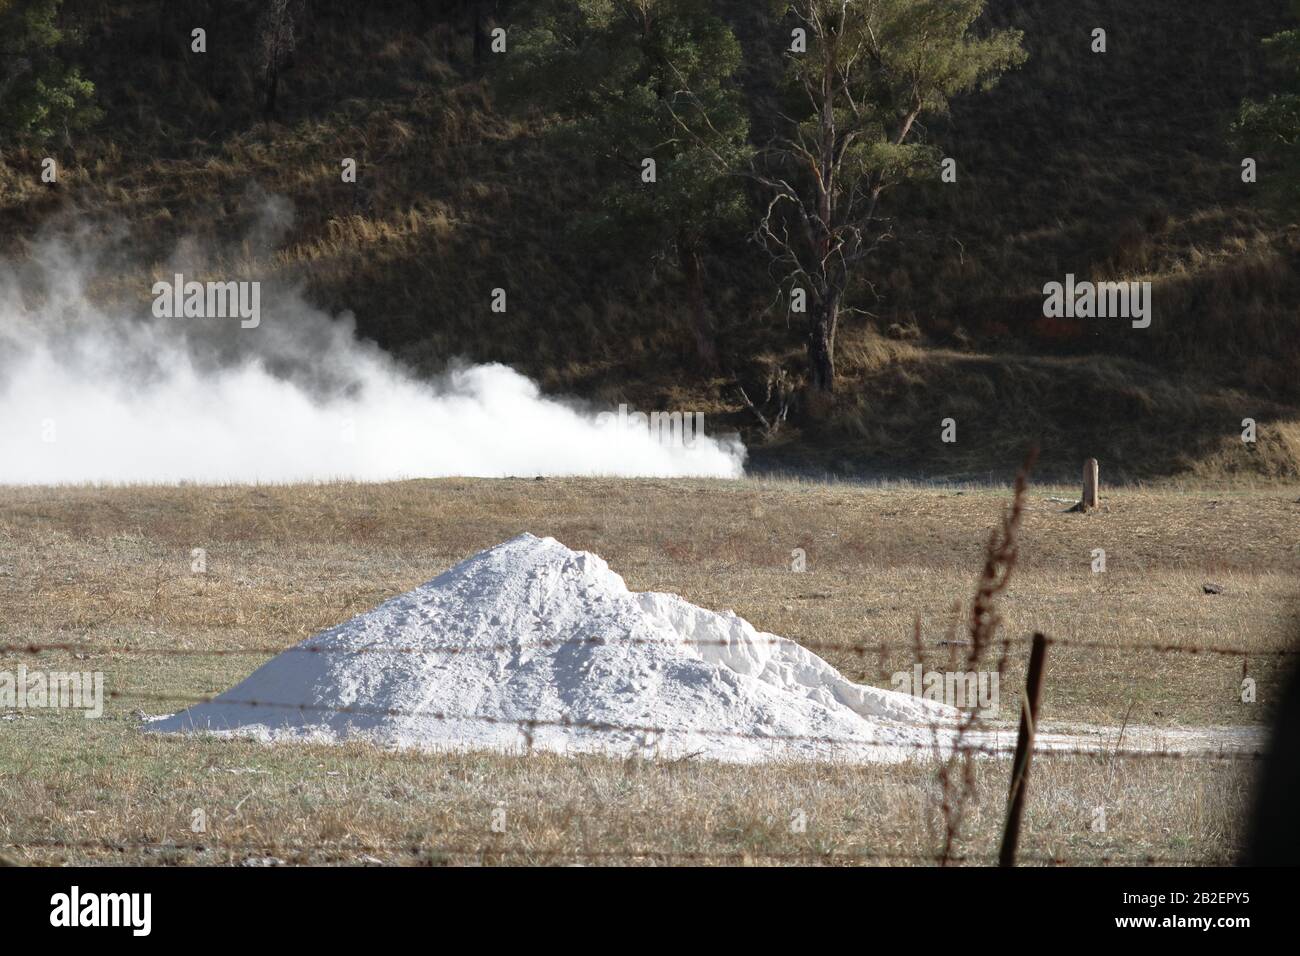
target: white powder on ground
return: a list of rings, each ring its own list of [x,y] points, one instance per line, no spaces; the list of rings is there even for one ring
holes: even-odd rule
[[[825,661],[791,641],[758,631],[733,613],[704,610],[672,594],[630,592],[622,578],[595,554],[571,550],[555,540],[524,534],[466,560],[428,583],[276,656],[224,695],[148,725],[155,732],[199,731],[276,740],[333,741],[358,737],[386,745],[438,749],[544,750],[670,757],[692,756],[738,762],[778,759],[898,760],[952,739],[953,708],[914,697],[850,682]]]

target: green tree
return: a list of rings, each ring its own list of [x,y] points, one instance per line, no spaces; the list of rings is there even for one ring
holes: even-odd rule
[[[673,255],[684,278],[697,354],[710,367],[717,362],[716,336],[706,303],[705,251],[716,237],[744,233],[747,207],[739,173],[747,167],[750,154],[747,119],[734,77],[741,61],[739,44],[727,26],[713,14],[707,0],[562,0],[542,4],[531,23],[511,38],[508,87],[520,99],[556,110],[581,154],[599,159],[598,176],[588,213],[575,218],[580,229],[609,248],[648,258]]]
[[[66,132],[92,121],[99,115],[92,102],[94,87],[74,66],[68,66],[61,55],[76,39],[61,27],[59,17],[62,0],[0,0],[0,130],[11,136],[23,136],[43,140],[62,130]]]
[[[777,6],[789,9],[788,76],[790,91],[779,134],[762,152],[756,174],[772,197],[757,234],[792,286],[803,288],[808,298],[807,347],[812,387],[825,394],[835,390],[835,336],[845,297],[864,260],[890,235],[891,224],[878,216],[881,195],[909,178],[934,174],[939,150],[917,138],[924,116],[946,113],[952,96],[992,85],[1001,73],[1025,60],[1020,30],[979,33],[974,29],[986,0],[795,0]]]
[[[1242,105],[1233,131],[1238,142],[1247,148],[1258,149],[1265,155],[1276,160],[1284,174],[1273,181],[1284,183],[1285,200],[1292,206],[1300,205],[1300,29],[1290,29],[1262,41],[1269,57],[1288,73],[1288,89],[1258,101],[1246,101]],[[1300,18],[1300,0],[1292,3],[1296,14]]]

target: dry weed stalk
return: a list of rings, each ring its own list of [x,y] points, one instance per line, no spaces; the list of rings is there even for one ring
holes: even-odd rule
[[[978,580],[969,621],[970,648],[967,660],[968,671],[977,670],[1001,623],[1001,617],[996,608],[996,598],[1008,588],[1018,557],[1018,536],[1023,516],[1029,474],[1037,460],[1038,452],[1036,446],[1029,451],[1015,479],[1011,505],[1003,514],[1000,526],[991,531],[985,549],[985,561]],[[946,758],[940,762],[938,773],[944,829],[943,845],[939,860],[941,866],[953,861],[953,850],[959,838],[966,807],[977,788],[972,752],[963,746],[965,737],[980,720],[979,708],[971,707],[959,722],[953,747]],[[1009,656],[1010,640],[1004,638],[996,667],[1000,683]],[[959,760],[961,764],[960,787],[953,782],[955,765]],[[949,647],[956,634],[950,633]]]

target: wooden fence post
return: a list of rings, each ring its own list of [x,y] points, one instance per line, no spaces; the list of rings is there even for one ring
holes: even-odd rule
[[[1017,743],[1013,762],[1008,801],[1008,812],[998,864],[1004,867],[1014,866],[1024,800],[1037,726],[1047,640],[1043,634],[1035,632],[1029,661]]]
[[[1096,458],[1090,458],[1084,463],[1083,472],[1082,511],[1087,511],[1097,508],[1099,504],[1099,464]]]

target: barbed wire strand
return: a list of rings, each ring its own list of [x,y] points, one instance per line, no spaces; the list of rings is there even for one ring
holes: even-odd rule
[[[512,717],[482,714],[458,714],[441,711],[342,705],[232,698],[219,695],[171,694],[131,690],[104,692],[109,699],[150,703],[229,706],[354,716],[421,719],[447,723],[462,722],[514,727],[521,733],[530,750],[537,729],[558,729],[641,735],[650,739],[644,745],[648,750],[657,747],[659,739],[685,735],[757,741],[765,743],[809,744],[855,750],[931,752],[941,757],[953,753],[966,753],[977,756],[1006,756],[1014,753],[1015,747],[938,743],[934,741],[879,741],[806,734],[757,733],[716,728],[673,728],[654,725],[591,720],[572,717]],[[1034,750],[1036,756],[1052,757],[1067,756],[1100,759],[1158,759],[1261,760],[1267,753],[1257,750],[1135,750],[1107,749],[1101,740],[1097,747],[1066,747],[1049,743]],[[931,722],[906,725],[909,729],[956,732],[956,724]],[[1014,736],[1010,730],[988,729],[981,733]],[[192,730],[235,730],[239,728],[206,728],[195,726]],[[41,714],[59,713],[52,708],[38,709]]]
[[[47,839],[1,842],[0,846],[12,849],[70,849],[124,851],[128,849],[173,852],[282,853],[290,855],[323,851],[334,854],[402,853],[413,856],[509,856],[529,858],[632,859],[648,858],[688,861],[732,860],[768,860],[797,862],[846,863],[877,860],[941,863],[943,857],[936,853],[860,850],[792,851],[726,849],[689,851],[650,847],[608,849],[515,847],[485,844],[427,844],[412,840],[380,843],[342,844],[324,842],[288,843],[273,840],[232,842],[219,840],[183,842],[104,838],[92,839]],[[1055,854],[1030,853],[1018,856],[1020,861],[1056,865],[1080,864],[1099,865],[1224,865],[1224,858],[1161,857],[1153,854],[1070,856]],[[997,861],[996,854],[968,854],[948,857],[948,862],[987,864]]]
[[[485,644],[383,647],[379,646],[350,647],[316,644],[198,648],[146,647],[127,645],[100,645],[82,642],[33,642],[0,644],[0,654],[37,654],[55,652],[93,655],[129,654],[147,656],[176,657],[270,656],[286,653],[361,655],[374,654],[419,655],[515,652],[571,646],[646,646],[742,648],[748,646],[774,646],[793,644],[804,649],[857,654],[900,652],[915,654],[915,643],[843,643],[811,640],[801,641],[773,636],[742,642],[725,639],[697,639],[673,640],[634,638],[612,640],[604,638],[570,638]],[[1262,658],[1300,655],[1300,648],[1255,650],[1214,645],[1196,645],[1154,642],[1124,642],[1082,641],[1048,637],[1051,646],[1101,651],[1123,651]],[[1006,639],[1010,643],[1027,645],[1029,639]]]

